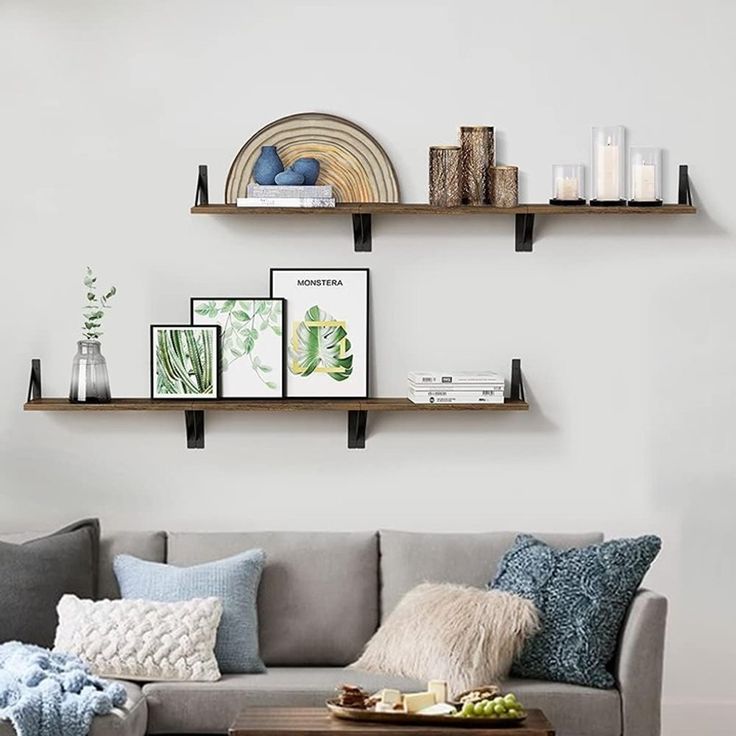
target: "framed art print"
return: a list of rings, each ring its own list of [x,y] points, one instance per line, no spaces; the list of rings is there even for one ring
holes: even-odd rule
[[[368,398],[368,335],[369,269],[287,269],[275,268],[270,271],[271,297],[286,299],[286,323],[287,363],[286,396],[296,398]]]
[[[156,399],[217,399],[219,394],[219,346],[220,326],[166,325],[150,325],[151,373],[151,398]]]
[[[190,299],[190,316],[192,325],[216,325],[220,327],[220,337],[221,397],[245,399],[258,398],[283,398],[285,394],[285,368],[286,362],[284,316],[284,300],[279,298],[225,297],[212,298],[197,297]]]

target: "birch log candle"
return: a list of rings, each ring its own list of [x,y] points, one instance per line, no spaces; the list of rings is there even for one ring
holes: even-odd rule
[[[518,206],[518,167],[514,166],[488,166],[488,178],[490,198],[490,204],[495,207],[501,207],[506,208]]]
[[[489,203],[488,192],[488,166],[495,164],[495,154],[494,131],[492,127],[484,126],[465,126],[460,128],[462,202],[466,204],[479,205]]]
[[[432,146],[429,150],[429,203],[434,206],[445,207],[453,207],[462,204],[460,170],[460,146]]]

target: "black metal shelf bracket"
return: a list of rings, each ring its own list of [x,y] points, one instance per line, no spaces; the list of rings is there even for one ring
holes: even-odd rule
[[[187,440],[187,449],[203,449],[205,446],[205,423],[204,416],[205,412],[202,410],[185,410],[185,420]]]
[[[533,234],[535,215],[532,213],[523,213],[515,215],[515,248],[516,252],[532,252],[533,248]]]
[[[511,365],[511,373],[510,400],[515,401],[524,401],[525,399],[523,380],[521,368],[521,360],[518,358],[513,358]]]
[[[195,196],[195,206],[204,205],[209,204],[208,191],[208,169],[207,165],[199,165],[196,191]]]
[[[367,416],[367,411],[363,410],[348,410],[348,440],[347,444],[349,449],[364,449],[365,445]]]
[[[368,213],[353,213],[352,217],[354,240],[354,252],[372,252],[372,216]]]
[[[678,204],[685,205],[692,205],[692,198],[688,170],[688,165],[680,165],[679,168]]]
[[[41,367],[41,363],[40,359],[35,358],[31,360],[31,369],[27,399],[29,401],[42,398]]]

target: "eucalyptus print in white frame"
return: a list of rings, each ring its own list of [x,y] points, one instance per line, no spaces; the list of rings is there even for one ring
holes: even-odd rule
[[[271,398],[282,399],[285,394],[284,300],[258,297],[193,297],[190,301],[190,316],[192,325],[218,325],[221,331],[220,349],[221,383],[221,397],[243,399]]]
[[[151,398],[156,399],[217,399],[219,394],[219,326],[196,327],[191,325],[150,325],[150,346]]]

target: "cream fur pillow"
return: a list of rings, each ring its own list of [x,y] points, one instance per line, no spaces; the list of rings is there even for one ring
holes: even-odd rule
[[[223,606],[219,598],[202,598],[179,602],[154,602],[134,599],[93,601],[64,594],[57,606],[59,621],[53,650],[73,654],[87,663],[94,674],[103,677],[149,681],[214,681],[221,678],[214,652],[215,641]]]
[[[407,677],[420,680],[443,679],[447,681],[450,692],[456,694],[475,686],[494,683],[506,677],[514,659],[521,650],[527,638],[537,631],[539,626],[538,613],[533,603],[516,595],[500,591],[491,591],[451,584],[424,583],[409,591],[367,644],[363,654],[351,667],[377,673]]]

